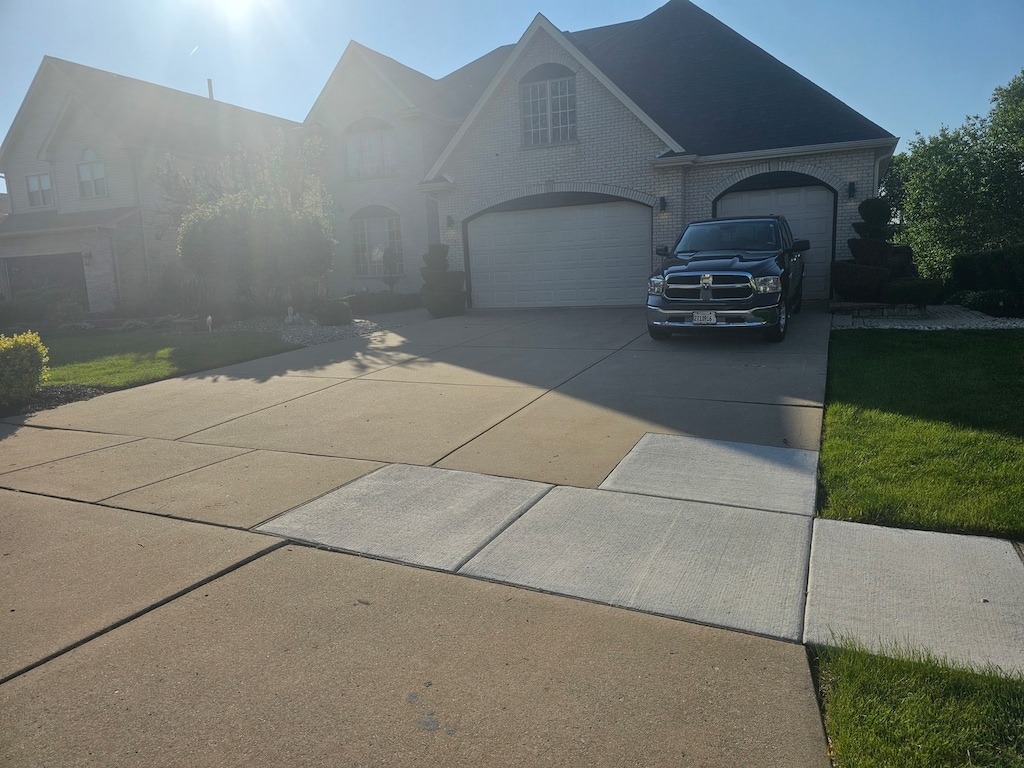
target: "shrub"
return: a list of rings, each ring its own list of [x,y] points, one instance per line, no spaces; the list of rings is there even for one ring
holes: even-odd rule
[[[1021,295],[1011,291],[999,290],[983,290],[981,291],[969,291],[953,295],[950,301],[961,305],[968,309],[975,310],[994,317],[1024,317],[1024,299]]]
[[[422,258],[427,267],[432,270],[445,271],[449,269],[448,258],[449,246],[444,244],[432,244],[428,246],[428,253],[423,255]]]
[[[396,293],[389,291],[379,292],[361,292],[344,297],[355,317],[363,317],[367,315],[413,309],[422,305],[419,294],[412,294]]]
[[[833,288],[838,296],[843,300],[853,302],[871,302],[884,300],[884,287],[889,275],[889,270],[881,267],[868,266],[851,261],[836,261],[832,267]]]
[[[0,334],[0,406],[4,407],[19,404],[33,395],[47,376],[48,351],[36,332],[27,332],[10,337]]]
[[[885,285],[884,296],[886,303],[897,304],[910,304],[921,307],[936,303],[942,291],[942,281],[938,279],[914,278],[905,278],[903,279],[890,281]]]
[[[892,206],[886,198],[878,197],[864,199],[859,205],[858,211],[863,220],[852,225],[857,234],[866,239],[885,241],[892,237],[895,228],[890,223],[892,215]]]
[[[957,255],[952,258],[950,288],[955,291],[1009,291],[1019,294],[1024,293],[1024,245],[999,250]]]
[[[87,301],[81,292],[73,289],[57,287],[26,289],[15,294],[11,303],[10,310],[13,321],[21,323],[58,325],[68,322],[79,322],[85,318]]]
[[[888,266],[892,251],[892,246],[882,240],[850,238],[847,244],[856,263],[864,266],[884,268]]]
[[[353,315],[352,310],[347,301],[343,299],[334,299],[321,302],[314,308],[314,315],[319,325],[334,326],[351,324],[353,320]]]

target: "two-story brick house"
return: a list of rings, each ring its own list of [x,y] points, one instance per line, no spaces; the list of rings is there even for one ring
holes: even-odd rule
[[[785,213],[798,237],[809,238],[805,299],[828,298],[830,267],[851,232],[858,202],[875,193],[897,139],[686,0],[673,0],[644,18],[595,29],[564,33],[539,14],[515,45],[504,46],[437,80],[354,42],[349,44],[304,122],[304,129],[325,138],[329,154],[323,171],[335,204],[336,257],[331,283],[333,293],[383,289],[384,252],[398,255],[401,292],[419,289],[419,256],[436,241],[450,245],[450,264],[468,272],[471,301],[475,307],[642,305],[656,245],[669,245],[691,219],[750,213]],[[244,137],[297,124],[49,58],[44,62],[0,151],[0,169],[12,191],[13,213],[0,227],[0,292],[16,287],[12,269],[35,264],[72,271],[87,286],[93,312],[159,291],[160,277],[180,268],[173,257],[173,236],[158,240],[156,190],[147,178],[156,155],[216,156]],[[125,108],[143,97],[156,106],[149,110]]]
[[[338,142],[336,193],[346,213],[336,230],[355,258],[349,286],[375,274],[364,253],[399,247],[408,261],[439,240],[451,245],[450,262],[467,270],[473,305],[480,307],[642,304],[655,246],[671,244],[688,220],[751,213],[785,213],[799,236],[808,238],[806,298],[828,298],[830,266],[855,221],[857,203],[875,193],[897,139],[686,0],[673,0],[640,20],[572,33],[560,31],[539,14],[516,45],[500,48],[443,79],[431,80],[359,45],[350,46],[307,120],[324,127]],[[374,152],[388,158],[363,179],[358,171],[364,130],[375,132]],[[410,196],[414,181],[426,198]]]
[[[138,312],[152,311],[163,290],[181,280],[176,252],[176,236],[161,208],[163,194],[155,171],[171,157],[181,169],[218,163],[237,145],[270,144],[286,131],[302,130],[301,124],[50,57],[45,57],[0,149],[0,170],[6,178],[13,212],[0,223],[0,292],[9,297],[21,289],[56,285],[79,289],[87,298],[91,313],[111,312],[116,307]]]

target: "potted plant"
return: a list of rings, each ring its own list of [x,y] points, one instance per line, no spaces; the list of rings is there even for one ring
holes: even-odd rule
[[[429,245],[428,253],[423,255],[425,266],[420,269],[425,284],[420,290],[420,296],[431,317],[438,318],[464,314],[466,309],[465,272],[460,270],[450,270],[447,259],[450,246],[442,244]]]

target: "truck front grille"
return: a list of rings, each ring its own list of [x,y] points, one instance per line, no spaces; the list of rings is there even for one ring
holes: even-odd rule
[[[738,301],[749,300],[753,295],[753,287],[751,275],[742,273],[718,273],[704,274],[695,273],[689,274],[668,276],[664,290],[664,295],[667,299],[693,301]]]

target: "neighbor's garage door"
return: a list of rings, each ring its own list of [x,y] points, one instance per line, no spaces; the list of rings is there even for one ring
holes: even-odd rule
[[[473,306],[483,308],[563,306],[644,305],[646,298],[646,282],[651,270],[651,209],[628,201],[587,205],[502,212],[486,214],[468,223],[469,251]]]
[[[786,217],[795,238],[805,238],[811,241],[811,249],[805,255],[805,274],[804,297],[808,299],[829,299],[829,279],[833,248],[834,216],[834,193],[827,188],[815,186],[728,193],[717,202],[716,214],[719,218],[743,215],[780,214]]]

